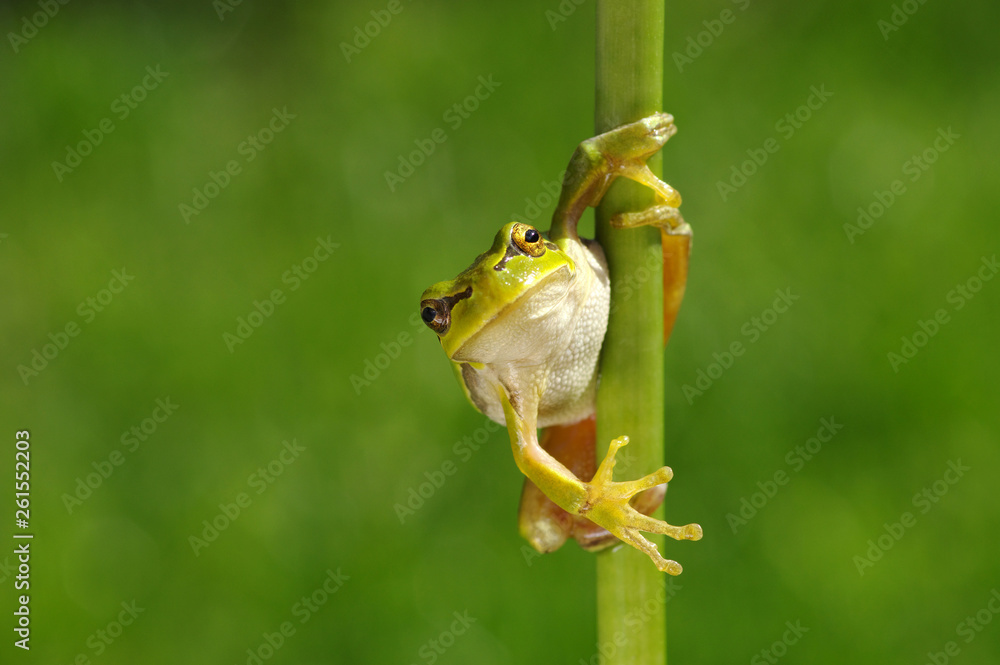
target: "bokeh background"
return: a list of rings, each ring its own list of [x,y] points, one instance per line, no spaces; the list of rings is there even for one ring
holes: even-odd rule
[[[576,143],[592,134],[594,2],[203,2],[68,4],[42,20],[43,3],[5,3],[0,10],[0,202],[2,509],[7,544],[0,548],[4,663],[247,663],[328,663],[590,663],[595,653],[595,558],[572,545],[546,557],[526,557],[514,523],[521,482],[505,437],[465,403],[433,335],[413,323],[423,288],[464,268],[514,216],[548,226],[549,194]],[[664,177],[681,191],[696,238],[687,298],[667,353],[667,459],[677,473],[666,507],[673,522],[700,521],[705,540],[666,546],[685,568],[667,608],[672,663],[761,662],[792,621],[809,631],[775,651],[784,662],[930,662],[928,652],[967,665],[999,662],[999,564],[997,329],[1000,280],[976,282],[1000,248],[996,154],[1000,145],[997,4],[886,2],[670,3],[665,48],[665,104],[681,129],[664,151]],[[30,429],[32,445],[31,653],[13,648],[13,433]],[[890,361],[939,309],[948,318],[905,364]],[[240,344],[228,338],[277,288],[283,297]],[[797,455],[826,417],[843,427],[807,461]],[[434,151],[390,187],[386,177],[437,131]],[[69,172],[55,173],[86,133],[101,139]],[[767,315],[778,289],[799,297],[785,314]],[[710,365],[738,340],[745,352],[722,371]],[[701,371],[717,375],[702,395],[684,396]],[[742,165],[770,139],[779,147],[756,167]],[[735,168],[753,172],[733,191],[720,191]],[[214,195],[195,216],[179,208],[196,203],[196,190]],[[855,234],[859,207],[877,212],[884,209]],[[767,497],[760,493],[777,474],[787,482]],[[831,94],[805,111],[814,86]],[[143,610],[133,622],[121,603]],[[177,405],[167,418],[157,399]],[[749,332],[764,315],[767,331]]]

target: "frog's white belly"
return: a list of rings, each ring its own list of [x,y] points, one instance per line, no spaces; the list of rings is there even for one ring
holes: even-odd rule
[[[595,241],[587,246],[573,244],[565,249],[577,265],[574,284],[568,296],[580,300],[575,306],[554,307],[542,326],[533,326],[530,335],[517,341],[527,347],[546,347],[553,336],[559,338],[552,353],[544,359],[532,358],[530,364],[515,363],[499,367],[488,365],[478,370],[463,364],[462,376],[472,402],[481,412],[502,425],[505,420],[497,389],[497,382],[506,386],[516,409],[521,403],[528,409],[532,396],[518,394],[518,387],[532,387],[538,391],[537,427],[574,423],[594,413],[599,353],[607,327],[610,299],[610,286],[604,253]],[[539,335],[548,336],[549,340],[536,339]],[[530,418],[531,414],[521,413],[522,417]]]

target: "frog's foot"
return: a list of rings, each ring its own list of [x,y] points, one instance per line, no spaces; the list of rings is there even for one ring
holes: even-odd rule
[[[657,113],[636,122],[627,124],[582,142],[572,156],[564,180],[560,200],[553,217],[553,237],[575,236],[577,221],[586,207],[598,205],[614,178],[623,176],[641,183],[653,189],[662,203],[675,208],[681,204],[681,197],[675,189],[658,178],[646,165],[646,160],[658,151],[676,131],[672,115],[665,113]]]
[[[540,553],[549,553],[559,549],[570,536],[586,551],[597,552],[619,543],[619,539],[603,527],[580,515],[574,515],[561,508],[545,495],[527,478],[522,493],[519,514],[519,532]],[[649,515],[659,507],[665,497],[666,485],[658,485],[638,494],[631,502],[632,508],[644,515]]]
[[[525,478],[518,515],[520,533],[537,551],[544,553],[555,551],[571,536],[586,551],[599,551],[620,542],[613,534],[583,516],[570,513],[560,507],[547,496],[529,479]],[[541,447],[581,480],[591,480],[596,472],[595,448],[596,428],[595,420],[592,416],[573,424],[552,426],[544,430],[540,442]],[[641,513],[649,515],[662,504],[667,485],[658,485],[636,495],[631,501],[632,506]]]
[[[647,159],[661,149],[668,139],[677,132],[671,114],[660,113],[621,127],[593,138],[584,143],[593,142],[593,146],[609,161],[609,169],[612,174],[626,177],[649,187],[657,193],[659,200],[672,207],[680,207],[682,200],[680,194],[671,186],[659,179],[646,164]]]
[[[571,535],[584,550],[592,552],[598,552],[620,543],[619,539],[607,530],[581,515],[572,515]],[[651,515],[662,503],[666,493],[666,485],[658,485],[634,496],[630,502],[635,510],[644,515]]]
[[[676,561],[663,559],[654,544],[645,539],[640,532],[664,534],[677,540],[699,540],[702,536],[702,528],[696,524],[674,526],[639,512],[629,503],[629,499],[639,492],[669,482],[673,475],[670,467],[664,467],[638,480],[623,482],[613,482],[612,477],[617,451],[628,442],[628,437],[623,436],[613,440],[606,455],[592,481],[587,484],[588,496],[585,505],[579,510],[580,514],[603,527],[620,539],[647,554],[661,571],[674,575],[681,574],[682,568]]]

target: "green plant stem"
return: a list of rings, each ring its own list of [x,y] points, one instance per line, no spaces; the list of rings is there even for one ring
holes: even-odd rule
[[[612,284],[612,312],[602,352],[600,385],[597,403],[598,460],[602,459],[609,440],[626,433],[632,442],[620,454],[619,471],[630,480],[662,467],[664,458],[663,325],[662,264],[653,258],[659,253],[660,235],[656,229],[612,230],[607,222],[616,212],[641,209],[653,203],[653,191],[621,178],[616,181],[597,210],[597,238],[607,254]],[[597,0],[596,89],[596,131],[600,133],[662,110],[664,0]],[[648,557],[632,547],[621,547],[598,556],[597,573],[598,643],[605,653],[604,665],[663,665],[666,661],[665,574],[656,569]],[[661,161],[658,155],[648,162],[653,171],[659,174]],[[662,551],[662,536],[647,535]],[[630,613],[642,622],[624,621]],[[630,457],[636,460],[627,466],[622,462]]]

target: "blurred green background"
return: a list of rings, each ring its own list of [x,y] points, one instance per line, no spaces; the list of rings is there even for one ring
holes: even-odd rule
[[[571,544],[551,556],[525,558],[514,521],[521,484],[506,438],[466,404],[434,337],[411,319],[423,288],[464,268],[514,216],[547,226],[551,189],[577,142],[592,135],[594,3],[527,2],[213,3],[66,4],[53,9],[25,2],[0,7],[0,166],[2,485],[0,580],[4,663],[193,663],[277,663],[595,663],[594,557]],[[996,3],[903,3],[896,14],[891,2],[755,3],[670,3],[665,48],[665,104],[681,129],[664,151],[664,178],[679,189],[696,238],[687,298],[667,353],[667,460],[677,474],[666,506],[669,520],[703,524],[704,541],[666,545],[685,568],[667,608],[671,662],[893,662],[930,663],[928,652],[967,665],[1000,662],[1000,627],[988,605],[1000,582],[1000,522],[996,338],[1000,280],[977,282],[999,250],[997,168],[999,83]],[[26,428],[32,441],[32,652],[13,648],[13,435]],[[386,178],[437,130],[434,151],[391,187]],[[824,417],[844,426],[817,451],[814,437]],[[785,289],[799,299],[783,314],[765,312]],[[890,361],[914,335],[921,348],[903,364]],[[703,395],[689,394],[701,371],[716,376]],[[809,631],[779,648],[788,621]],[[858,207],[872,210],[872,220],[857,228]],[[728,363],[725,353],[735,341],[745,352]]]

